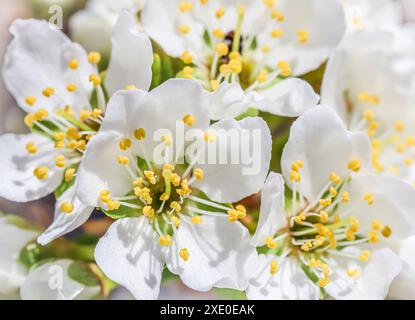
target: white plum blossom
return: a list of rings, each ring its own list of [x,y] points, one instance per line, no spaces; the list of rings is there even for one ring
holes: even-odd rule
[[[395,0],[341,0],[345,12],[348,32],[352,32],[361,30],[388,31],[395,30],[403,25],[404,19],[402,4]]]
[[[25,122],[32,132],[27,134],[5,134],[0,137],[0,145],[3,151],[0,156],[1,167],[0,196],[13,201],[24,202],[36,200],[54,192],[60,185],[65,187],[58,195],[54,222],[39,238],[40,243],[45,244],[60,236],[73,230],[85,222],[94,208],[82,204],[75,194],[76,184],[76,172],[89,139],[98,131],[105,112],[106,102],[97,65],[101,55],[97,52],[88,53],[79,45],[72,42],[55,26],[44,21],[30,19],[14,21],[10,29],[14,37],[6,53],[3,73],[5,84],[21,108],[26,112]],[[146,90],[150,87],[151,80],[152,50],[149,38],[138,30],[134,18],[124,11],[114,28],[112,55],[106,78],[106,86],[109,94],[127,86],[136,86]],[[97,105],[91,103],[93,92],[97,92]]]
[[[164,50],[169,55],[181,59],[185,66],[179,76],[186,78],[192,78],[202,83],[205,89],[212,92],[212,100],[221,102],[221,108],[217,108],[213,105],[212,119],[217,120],[238,116],[250,107],[278,115],[294,117],[317,104],[319,98],[308,83],[295,77],[317,69],[326,59],[342,38],[345,30],[344,14],[339,1],[313,0],[229,0],[188,1],[172,0],[153,0],[147,2],[142,12],[142,22],[144,29]]]
[[[260,190],[267,174],[271,155],[271,138],[268,126],[261,118],[249,118],[239,121],[233,119],[223,120],[211,125],[208,112],[209,101],[199,83],[185,79],[171,79],[149,92],[135,89],[118,91],[109,102],[106,116],[99,132],[89,143],[78,173],[78,195],[83,203],[99,208],[118,220],[112,224],[107,233],[98,243],[95,253],[97,264],[109,278],[124,286],[138,299],[154,299],[158,296],[162,272],[166,264],[171,272],[179,275],[185,284],[194,290],[207,291],[214,287],[223,287],[245,290],[248,284],[248,276],[252,271],[249,267],[257,252],[249,243],[249,232],[238,220],[246,217],[246,209],[241,205],[230,205]],[[248,173],[246,163],[233,159],[231,149],[236,147],[234,139],[231,145],[226,143],[230,131],[240,136],[249,132],[248,138],[238,145],[240,156],[251,154],[256,144],[255,159],[259,161],[255,171]],[[211,163],[205,160],[211,149],[217,150],[222,162]],[[180,138],[182,129],[185,136],[192,135],[196,141],[184,141]]]
[[[334,53],[330,59],[325,72],[321,91],[322,103],[333,107],[351,131],[366,131],[371,139],[372,151],[372,163],[375,171],[383,174],[400,176],[411,183],[415,181],[414,171],[415,149],[415,116],[413,103],[415,98],[413,73],[415,69],[415,61],[410,45],[403,49],[402,42],[405,37],[396,37],[394,33],[371,31],[362,31],[357,33],[349,35]]]
[[[260,216],[253,243],[262,249],[262,254],[256,264],[257,274],[251,281],[246,293],[249,299],[318,299],[327,295],[335,299],[384,299],[392,282],[401,272],[402,262],[396,249],[396,244],[408,241],[415,231],[413,208],[415,204],[414,188],[399,179],[370,174],[370,147],[368,138],[364,133],[347,131],[341,120],[330,107],[320,106],[303,114],[292,126],[290,136],[282,156],[282,174],[270,173],[263,189]],[[292,201],[284,203],[285,184],[291,191]],[[408,251],[406,246],[402,245],[400,251]],[[404,259],[405,253],[399,252]]]

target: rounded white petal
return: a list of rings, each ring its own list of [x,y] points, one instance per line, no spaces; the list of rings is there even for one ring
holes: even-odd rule
[[[344,208],[344,210],[352,209],[356,212],[352,213],[360,220],[363,229],[371,228],[371,223],[374,219],[381,221],[382,224],[390,227],[392,231],[391,240],[400,240],[415,234],[415,223],[414,219],[415,215],[414,209],[415,203],[415,190],[411,185],[393,177],[386,177],[378,175],[357,177],[352,179],[345,189],[349,192],[350,202]],[[369,205],[363,198],[365,194],[372,194],[375,198],[373,205]]]
[[[53,142],[39,134],[33,133],[28,134],[5,134],[0,137],[0,147],[2,151],[0,154],[0,177],[0,196],[12,201],[25,202],[39,199],[53,192],[59,185],[63,177],[63,169],[55,167],[55,157],[59,154],[54,147]],[[49,169],[47,178],[40,180],[34,174],[34,169],[45,165]],[[30,142],[34,142],[38,149],[37,154],[29,154],[26,149],[26,145]]]
[[[210,199],[220,202],[235,202],[240,200],[259,191],[262,187],[268,173],[271,155],[272,144],[270,131],[265,121],[260,118],[255,118],[249,117],[240,121],[232,120],[223,120],[216,123],[211,126],[208,131],[215,137],[215,141],[206,144],[206,148],[202,149],[197,159],[195,167],[201,168],[204,172],[204,179],[200,182],[196,182],[193,186],[202,190]]]
[[[370,164],[370,159],[369,154],[370,146],[369,139],[364,136],[351,133],[346,130],[344,125],[341,120],[331,108],[324,106],[319,106],[305,113],[292,125],[289,139],[283,151],[282,158],[282,168],[283,176],[291,189],[293,185],[290,179],[291,165],[300,159],[304,164],[304,168],[300,170],[301,177],[301,181],[297,184],[297,188],[307,199],[311,200],[316,199],[323,187],[328,183],[330,173],[335,172],[339,175],[344,178],[349,175],[348,164],[350,160],[360,160],[364,168]]]
[[[249,106],[249,101],[247,96],[238,83],[233,83],[231,84],[225,81],[221,83],[221,84],[217,90],[211,93],[208,93],[209,101],[209,106],[210,118],[213,120],[220,120],[234,118],[240,115],[246,111]]]
[[[167,266],[171,272],[178,274],[186,285],[195,290],[202,291],[208,291],[214,287],[225,288],[231,288],[239,290],[245,290],[248,284],[249,278],[253,271],[253,263],[257,257],[256,248],[249,243],[250,238],[248,230],[240,223],[232,223],[222,217],[203,216],[203,222],[195,225],[183,220],[179,228],[175,233],[173,239],[173,245],[164,251],[165,259]],[[185,248],[189,251],[189,259],[185,262],[179,255],[180,250]]]
[[[3,75],[7,88],[14,97],[21,108],[28,112],[32,110],[25,102],[25,97],[34,96],[38,99],[35,106],[47,109],[52,112],[57,109],[69,105],[78,112],[87,105],[92,88],[87,77],[94,72],[92,66],[88,64],[86,52],[80,45],[71,42],[56,26],[41,20],[28,19],[30,20],[17,20],[12,24],[10,31],[14,37],[7,50],[3,70]],[[47,87],[53,87],[57,95],[65,101],[53,97],[47,98],[43,96],[42,91]],[[76,71],[69,68],[67,63],[72,59],[78,59],[79,65]],[[72,83],[78,85],[78,90],[71,93],[67,91],[66,86]]]
[[[161,277],[164,265],[163,257],[158,244],[158,237],[144,216],[139,218],[128,218],[115,221],[108,230],[105,236],[101,238],[97,245],[95,252],[95,258],[99,266],[108,277],[114,281],[125,287],[138,299],[148,300],[157,298],[159,293]]]
[[[24,300],[66,300],[85,299],[92,298],[100,293],[100,286],[94,287],[88,287],[78,282],[71,279],[68,274],[68,270],[73,261],[65,259],[46,263],[30,271],[22,285],[20,292],[21,298]]]
[[[17,260],[20,252],[26,244],[33,240],[38,236],[37,232],[30,230],[25,230],[7,222],[7,217],[0,217],[0,244],[1,248],[0,253],[0,294],[9,295],[15,293],[19,288],[23,282],[26,274],[26,270]]]
[[[385,248],[373,251],[370,260],[364,263],[353,261],[347,258],[336,258],[336,265],[330,265],[333,271],[330,277],[330,283],[325,287],[325,291],[332,297],[338,300],[380,300],[385,299],[389,288],[394,278],[398,275],[401,270],[402,266],[401,262],[398,256],[393,253],[390,249]],[[350,277],[346,274],[349,269],[358,270],[359,274],[355,277]],[[352,252],[354,250],[348,250]]]
[[[152,76],[153,52],[151,43],[149,37],[145,33],[140,31],[136,20],[129,12],[123,11],[120,15],[114,27],[112,38],[112,49],[110,62],[107,73],[106,79],[106,83],[110,96],[116,91],[130,85],[135,85],[138,89],[147,90],[150,88]]]
[[[285,192],[284,181],[281,175],[271,171],[266,181],[261,193],[261,203],[259,219],[256,231],[251,242],[257,246],[262,246],[265,242],[265,238],[272,236],[280,229],[286,226],[287,222],[285,212]]]
[[[82,204],[76,195],[76,186],[74,185],[67,189],[57,200],[55,205],[54,220],[50,226],[39,236],[38,241],[40,244],[45,245],[54,240],[74,230],[86,222],[95,208]],[[61,206],[63,202],[71,203],[75,206],[71,213],[67,213],[61,212],[60,206]]]
[[[85,152],[77,173],[77,189],[76,194],[80,201],[86,205],[93,207],[99,206],[99,199],[100,191],[105,190],[110,191],[112,197],[122,197],[132,189],[132,183],[133,179],[125,167],[117,162],[117,157],[122,154],[118,144],[123,138],[123,136],[111,131],[109,132],[102,132],[93,137],[90,141]]]
[[[293,257],[289,257],[282,259],[278,259],[278,257],[270,255],[260,255],[257,262],[256,269],[256,277],[252,278],[249,286],[246,292],[247,294],[247,298],[251,300],[318,300],[320,296],[320,289],[307,276],[301,268],[298,260]],[[270,271],[270,264],[273,260],[278,263],[279,269],[277,273],[273,275]]]
[[[311,108],[316,106],[319,100],[319,96],[315,93],[313,89],[306,81],[295,78],[291,78],[282,81],[267,89],[254,92],[252,104],[262,111],[277,115],[291,117],[296,117]]]

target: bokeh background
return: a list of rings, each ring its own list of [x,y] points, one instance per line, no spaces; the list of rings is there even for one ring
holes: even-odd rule
[[[81,42],[89,51],[96,50],[102,53],[108,52],[110,44],[109,39],[112,22],[117,18],[117,10],[123,6],[132,6],[136,9],[142,7],[144,0],[0,0],[0,69],[1,69],[6,48],[11,39],[8,29],[13,20],[20,18],[29,18],[48,19],[52,16],[49,10],[53,5],[61,6],[63,14],[63,31],[76,40]],[[54,198],[51,196],[41,200],[24,204],[14,203],[0,198],[0,211],[25,217],[37,225],[45,227],[50,223],[53,216]],[[28,131],[23,122],[24,114],[17,106],[13,98],[9,95],[1,78],[0,79],[0,134],[8,132],[21,133]],[[164,284],[162,288],[161,299],[214,299],[240,298],[233,292],[216,290],[208,293],[195,292],[187,288],[178,281],[173,279]],[[402,6],[404,14],[404,23],[415,22],[415,0],[396,0]],[[104,233],[108,225],[107,221],[100,219],[96,219],[87,223],[80,232],[85,232],[99,234]],[[112,295],[112,299],[124,299],[132,297],[124,290],[117,290]],[[277,121],[273,130],[278,133],[290,126],[288,122],[282,124]],[[73,24],[86,26],[89,33],[79,32],[74,28]],[[273,141],[280,146],[284,141]],[[313,74],[307,80],[313,83]],[[100,4],[107,9],[102,13]],[[322,74],[321,69],[316,75]],[[76,18],[70,19],[74,14]]]

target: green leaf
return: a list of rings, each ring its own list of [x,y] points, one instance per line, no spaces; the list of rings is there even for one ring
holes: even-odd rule
[[[162,62],[159,54],[155,53],[152,67],[152,79],[151,88],[154,88],[161,84],[162,78]]]
[[[137,217],[139,216],[139,212],[138,209],[126,207],[127,206],[119,206],[121,207],[117,210],[109,211],[102,208],[98,209],[101,211],[106,215],[112,219],[116,220],[128,217]]]
[[[88,287],[102,286],[101,285],[101,283],[97,276],[91,269],[88,264],[81,262],[74,262],[69,266],[68,271],[68,275],[71,279],[80,283]]]
[[[240,115],[236,117],[236,121],[237,119],[238,121],[248,117],[257,117],[259,114],[259,110],[255,108],[249,108],[247,111]]]
[[[57,199],[66,191],[72,186],[74,185],[75,181],[75,179],[70,180],[72,181],[67,182],[64,178],[61,183],[55,191],[55,198]],[[72,167],[75,169],[76,169],[76,167]]]
[[[174,77],[174,74],[173,65],[170,57],[166,55],[162,55],[161,58],[161,62],[162,68],[161,72],[162,76],[162,82],[164,82]]]

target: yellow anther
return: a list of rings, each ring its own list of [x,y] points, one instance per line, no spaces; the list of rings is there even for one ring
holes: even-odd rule
[[[345,232],[345,237],[347,241],[354,241],[356,238],[353,232],[350,229]]]
[[[209,143],[212,143],[216,141],[216,136],[213,132],[209,131],[208,131],[204,133],[204,140]]]
[[[73,212],[74,208],[74,204],[69,202],[63,202],[60,207],[60,211],[64,213],[67,213],[68,214]]]
[[[270,46],[266,44],[262,46],[261,51],[265,54],[270,52],[271,50]]]
[[[176,201],[172,201],[170,204],[170,208],[174,209],[177,212],[181,212],[182,209],[180,204]]]
[[[414,147],[415,145],[415,136],[409,136],[405,138],[405,144],[409,147]]]
[[[324,236],[328,236],[330,231],[329,229],[322,224],[320,223],[316,223],[318,224],[315,224],[316,229],[319,234],[319,235]]]
[[[145,138],[146,137],[146,133],[145,129],[141,128],[134,130],[134,136],[137,140],[141,140]]]
[[[65,165],[65,157],[62,155],[58,155],[57,157],[56,155],[55,161],[55,165],[60,168],[63,168]]]
[[[39,180],[43,180],[47,178],[48,177],[48,173],[49,169],[45,166],[40,166],[42,167],[38,167],[34,170],[34,174]]]
[[[208,3],[210,1],[208,0],[200,0],[200,3],[203,5]]]
[[[227,75],[231,73],[231,70],[229,65],[227,64],[222,64],[219,68],[220,73],[224,75]]]
[[[321,268],[323,264],[322,264],[321,260],[312,258],[312,259],[309,260],[309,266],[312,268]]]
[[[361,254],[358,259],[363,262],[367,262],[370,258],[371,256],[371,252],[367,250],[364,250]]]
[[[183,13],[191,11],[193,8],[193,3],[189,1],[182,1],[179,5],[179,10]]]
[[[143,209],[143,213],[145,217],[149,218],[153,218],[155,214],[155,210],[150,206],[145,206]]]
[[[404,164],[408,166],[411,166],[414,162],[414,158],[412,157],[408,157],[404,159]]]
[[[403,154],[405,151],[405,145],[402,143],[398,143],[395,147],[396,152],[400,154]]]
[[[347,275],[351,278],[357,278],[355,277],[359,276],[360,273],[358,269],[354,269],[350,268],[347,271]]]
[[[88,55],[88,62],[91,64],[98,64],[100,62],[101,58],[101,57],[100,53],[96,52],[90,52]]]
[[[341,198],[343,203],[345,203],[349,202],[350,198],[349,193],[347,191],[343,191],[345,192],[342,192]]]
[[[218,19],[222,18],[225,14],[225,8],[223,7],[221,7],[217,9],[215,13],[216,18]]]
[[[349,226],[349,230],[354,233],[358,232],[360,229],[360,221],[358,219],[354,218],[352,218],[350,223]]]
[[[218,88],[220,84],[221,83],[217,80],[211,80],[210,82],[212,91],[216,91]]]
[[[187,248],[181,248],[179,251],[179,255],[182,259],[182,260],[186,262],[187,261],[188,261],[190,256],[189,252]]]
[[[333,198],[337,196],[337,191],[334,187],[330,187],[329,192],[331,197]]]
[[[100,86],[101,82],[102,81],[100,76],[95,74],[91,74],[89,77],[89,81],[96,87]]]
[[[237,60],[241,61],[242,58],[241,57],[240,53],[235,51],[234,51],[230,53],[229,56],[230,60]]]
[[[363,201],[364,200],[370,205],[372,205],[373,204],[375,200],[375,196],[373,194],[369,193],[367,195],[366,193],[363,197]]]
[[[331,198],[327,198],[325,199],[321,199],[319,202],[320,206],[325,207],[327,207],[331,205],[332,204],[332,200]]]
[[[371,224],[372,225],[372,229],[374,230],[378,230],[377,231],[381,230],[383,226],[382,225],[382,224],[380,220],[373,220]]]
[[[49,98],[50,97],[53,95],[54,95],[55,91],[56,90],[52,87],[49,87],[45,88],[42,92],[42,93],[44,96]]]
[[[265,242],[266,246],[270,249],[273,249],[277,247],[278,243],[275,241],[274,240],[272,236],[269,236],[265,238]]]
[[[364,119],[368,121],[373,121],[375,119],[374,112],[372,110],[368,109],[369,110],[365,110],[363,114]]]
[[[83,121],[87,120],[90,116],[91,118],[91,114],[92,114],[89,110],[85,109],[83,109],[82,111],[81,109],[80,115],[80,119]]]
[[[243,69],[242,62],[238,59],[231,59],[228,65],[232,73],[237,74],[241,73]]]
[[[297,183],[301,181],[301,176],[298,172],[293,170],[293,171],[290,172],[290,180],[294,182],[298,182]]]
[[[159,198],[160,201],[167,201],[170,197],[170,193],[166,193],[166,192],[162,194]]]
[[[213,36],[218,39],[222,39],[226,36],[225,35],[222,30],[217,28],[218,29],[214,29],[213,32]]]
[[[286,61],[282,60],[284,61],[279,61],[277,64],[277,68],[279,69],[280,73],[281,76],[286,77],[290,76],[292,73],[292,69],[290,63],[287,61]]]
[[[183,78],[188,79],[192,79],[193,77],[193,68],[188,66],[184,67],[182,71],[183,77]]]
[[[30,142],[26,144],[26,149],[29,154],[35,154],[38,150],[34,142]]]
[[[68,105],[65,105],[63,109],[64,114],[68,116],[73,116],[75,113],[72,108]]]
[[[159,239],[159,242],[161,246],[170,246],[172,244],[172,240],[170,235],[161,235]]]
[[[178,174],[174,173],[173,173],[171,177],[171,181],[172,183],[175,187],[179,186],[181,182],[181,178]]]
[[[138,89],[137,88],[137,86],[135,85],[126,85],[124,88],[124,89],[129,91],[134,90]]]
[[[378,243],[379,241],[379,234],[375,231],[370,231],[369,233],[369,237],[368,242],[372,244]]]
[[[180,225],[181,223],[181,221],[177,216],[173,216],[172,215],[171,220],[177,229]]]
[[[54,147],[58,149],[61,149],[65,147],[65,142],[63,141],[55,141]]]
[[[197,168],[193,170],[193,175],[196,179],[198,181],[202,181],[204,177],[204,173],[202,169],[198,168]]]
[[[282,36],[283,36],[284,32],[282,29],[274,29],[272,32],[272,37],[274,38],[278,38]]]
[[[322,245],[323,245],[323,244],[325,241],[324,237],[321,236],[317,236],[315,240],[313,241],[313,245],[314,247],[318,247]]]
[[[309,40],[309,32],[307,30],[301,29],[302,30],[298,30],[297,34],[298,42],[302,44],[304,44],[308,42]]]
[[[72,149],[77,149],[78,147],[78,141],[76,140],[72,140],[67,144],[67,148]]]
[[[102,110],[98,108],[94,108],[92,111],[91,116],[93,119],[97,119],[98,117],[102,115]]]
[[[334,215],[333,219],[333,223],[336,224],[340,222],[341,220],[340,216],[337,214],[335,215]]]
[[[117,158],[117,162],[122,165],[128,165],[130,162],[129,158],[125,156],[119,155]]]
[[[145,176],[152,185],[156,184],[157,180],[154,172],[147,170],[149,171],[144,171],[144,174]]]
[[[190,26],[184,24],[180,24],[178,27],[178,32],[184,35],[189,33],[190,31]]]
[[[279,11],[275,10],[273,10],[271,15],[273,19],[277,20],[279,22],[283,22],[285,20],[285,16]]]
[[[164,144],[164,145],[169,146],[171,146],[173,142],[173,138],[172,138],[171,134],[166,134],[162,136],[161,139]]]
[[[73,70],[76,70],[78,67],[79,63],[77,59],[71,59],[68,63],[68,67]]]
[[[301,213],[294,218],[294,220],[297,224],[301,224],[303,220],[304,222],[306,219],[306,214],[303,212]]]
[[[329,216],[327,213],[328,212],[322,211],[320,213],[320,220],[322,224],[323,222],[323,224],[328,222]]]
[[[101,190],[99,196],[99,200],[105,203],[111,200],[110,193],[110,191],[108,190]]]
[[[228,55],[229,51],[229,48],[227,44],[222,42],[220,42],[216,44],[215,49],[216,53],[221,57]]]
[[[341,183],[341,179],[339,175],[336,173],[334,172],[330,174],[329,179],[333,184],[337,185]]]
[[[124,138],[124,139],[120,141],[119,146],[121,150],[127,150],[131,147],[132,143],[130,139],[128,138]]]
[[[273,275],[277,274],[279,270],[279,266],[277,261],[273,260],[270,263],[270,273]]]
[[[181,60],[186,64],[191,64],[193,61],[193,57],[189,51],[184,51],[181,57]]]
[[[184,116],[182,120],[185,124],[189,126],[193,126],[195,124],[196,120],[196,119],[193,115],[189,114],[188,114]]]
[[[114,211],[119,209],[121,205],[120,202],[111,200],[106,203],[109,211]]]
[[[381,233],[385,238],[389,238],[392,234],[392,230],[389,226],[385,226],[382,230]]]
[[[257,77],[257,81],[260,83],[265,83],[268,79],[268,71],[264,69],[262,70],[261,70]]]
[[[358,97],[359,101],[370,104],[374,105],[378,105],[380,102],[380,100],[378,96],[369,94],[368,92],[362,92],[358,94]]]
[[[144,181],[145,180],[141,177],[138,178],[133,181],[133,186],[136,187],[141,187]]]
[[[360,171],[361,167],[361,163],[360,161],[355,159],[355,160],[350,161],[348,164],[348,169],[353,171],[356,172]]]
[[[70,182],[72,180],[75,173],[75,169],[73,168],[68,168],[65,172],[64,177],[66,182]]]
[[[32,106],[36,103],[37,99],[35,96],[29,96],[25,98],[25,103],[30,106]]]
[[[191,219],[191,223],[197,225],[195,224],[199,224],[203,222],[202,218],[199,216],[193,216]]]
[[[77,86],[76,85],[71,83],[72,84],[68,84],[66,88],[67,90],[67,91],[71,92],[75,92],[77,90]]]
[[[275,6],[276,2],[276,0],[263,0],[263,2],[267,7],[271,8]]]

